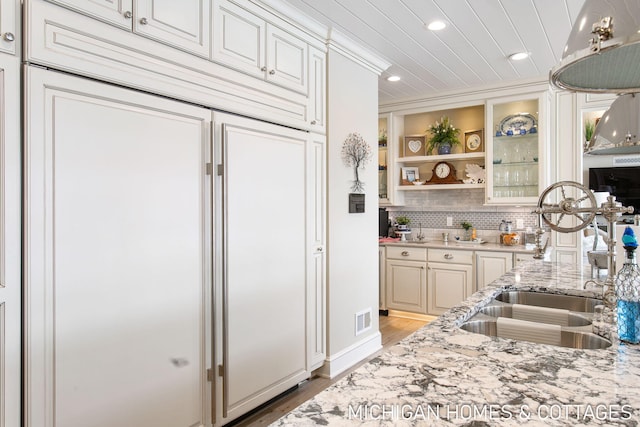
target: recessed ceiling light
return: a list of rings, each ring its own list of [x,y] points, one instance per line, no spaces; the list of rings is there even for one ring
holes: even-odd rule
[[[446,27],[446,23],[443,21],[435,20],[437,21],[433,21],[427,25],[427,28],[432,31],[438,31],[443,29]]]
[[[388,81],[393,82],[399,81],[401,78],[401,77],[396,75],[392,75],[387,78]]]
[[[516,53],[510,54],[508,58],[511,60],[517,61],[525,59],[529,57],[529,52],[518,52]]]

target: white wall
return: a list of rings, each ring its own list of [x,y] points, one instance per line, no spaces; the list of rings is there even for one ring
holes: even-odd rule
[[[377,73],[330,48],[328,54],[328,140],[327,149],[328,209],[327,216],[328,228],[327,273],[328,305],[327,362],[320,373],[326,376],[333,377],[378,349],[382,346],[378,329],[378,247],[377,236],[378,211],[377,182],[377,165],[375,155],[360,173],[360,178],[365,184],[366,200],[365,213],[348,213],[348,195],[351,191],[353,169],[344,165],[341,156],[342,144],[349,133],[358,132],[370,144],[374,155],[377,149],[377,122],[378,118]],[[355,335],[355,313],[371,308],[372,318],[371,329],[359,335]]]

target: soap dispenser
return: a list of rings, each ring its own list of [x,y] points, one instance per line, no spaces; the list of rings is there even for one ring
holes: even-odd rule
[[[635,235],[631,227],[626,227],[622,239],[623,246],[625,250],[625,261],[623,266],[616,276],[615,281],[615,286],[617,314],[617,328],[619,339],[628,343],[637,344],[640,342],[640,269],[637,264],[635,251],[638,245]]]

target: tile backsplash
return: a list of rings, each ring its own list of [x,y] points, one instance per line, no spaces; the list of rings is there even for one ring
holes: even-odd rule
[[[475,189],[455,190],[450,191],[444,190],[417,192],[406,192],[404,206],[387,208],[390,218],[401,216],[407,216],[411,221],[411,228],[416,229],[420,226],[426,229],[460,230],[462,221],[470,222],[477,230],[497,231],[502,220],[512,221],[514,232],[517,228],[518,220],[522,220],[522,231],[528,227],[535,228],[537,224],[537,215],[530,213],[536,206],[484,206],[484,191]],[[447,217],[452,217],[452,226],[447,226]]]

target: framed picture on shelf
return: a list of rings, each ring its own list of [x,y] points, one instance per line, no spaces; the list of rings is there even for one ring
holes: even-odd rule
[[[482,128],[481,130],[467,131],[464,135],[464,145],[466,153],[475,153],[484,151],[484,131]]]
[[[419,169],[416,167],[402,167],[401,170],[401,180],[403,185],[407,185],[419,180]]]
[[[426,156],[426,138],[425,134],[420,136],[404,136],[403,144],[402,146],[401,157],[420,156]]]

